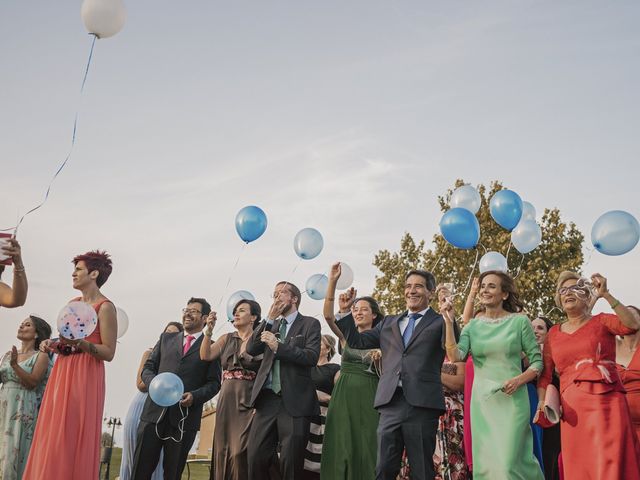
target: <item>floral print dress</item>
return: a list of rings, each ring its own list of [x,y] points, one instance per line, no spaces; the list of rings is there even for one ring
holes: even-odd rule
[[[0,363],[0,380],[2,384],[0,391],[0,480],[18,480],[22,478],[32,441],[39,407],[47,377],[51,368],[51,361],[46,376],[36,389],[30,390],[23,386],[19,378],[10,365],[10,356],[6,354]],[[27,372],[31,372],[37,360],[38,352],[18,364]]]

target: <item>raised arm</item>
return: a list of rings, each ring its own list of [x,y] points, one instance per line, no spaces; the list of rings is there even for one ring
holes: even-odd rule
[[[468,336],[464,336],[464,342],[461,334],[461,341],[464,351],[461,351],[459,345],[456,340],[454,323],[455,321],[453,310],[453,306],[451,300],[447,299],[441,307],[441,313],[444,319],[445,329],[445,350],[449,361],[453,363],[462,362],[465,360],[468,348],[466,348],[466,343],[468,340]]]
[[[26,302],[28,287],[27,278],[21,255],[21,246],[15,238],[9,238],[2,249],[3,253],[11,258],[13,263],[13,280],[11,288],[10,286],[0,281],[0,306],[11,308],[23,306]]]
[[[204,361],[210,361],[219,359],[226,344],[229,335],[225,334],[219,337],[217,341],[212,341],[213,330],[215,326],[217,318],[216,313],[212,311],[207,318],[207,326],[204,332],[200,348],[200,358]]]
[[[352,348],[363,349],[380,348],[380,336],[386,317],[373,328],[360,333],[358,331],[351,313],[349,314],[337,321],[336,324],[343,334],[347,344]]]
[[[592,283],[596,288],[597,298],[604,298],[613,310],[622,324],[627,327],[634,330],[640,329],[640,323],[628,308],[610,294],[607,284],[607,279],[598,273],[596,273],[591,276]]]
[[[334,307],[337,282],[341,274],[341,264],[338,262],[332,265],[329,275],[328,285],[323,308],[323,315],[329,327],[339,340],[342,347],[344,347],[346,341],[342,333],[336,324],[336,319],[334,313]],[[340,295],[340,307],[339,312],[342,314],[348,314],[355,298],[357,292],[352,288],[345,293]]]
[[[478,277],[474,277],[472,283],[471,288],[467,297],[464,308],[463,313],[463,325],[467,325],[473,316],[475,301],[477,295],[479,290],[479,281]]]
[[[10,365],[16,374],[20,379],[22,384],[29,390],[35,389],[42,381],[47,371],[49,363],[49,358],[47,354],[40,352],[36,354],[38,356],[31,372],[30,373],[21,368],[17,361],[18,353],[16,348],[14,345],[11,352]]]

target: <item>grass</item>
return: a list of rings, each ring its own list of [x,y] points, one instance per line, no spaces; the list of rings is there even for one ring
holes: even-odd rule
[[[209,471],[208,464],[194,464],[190,466],[190,477],[187,474],[187,470],[186,466],[181,480],[186,480],[190,478],[190,480],[209,480]],[[115,480],[119,475],[122,454],[122,450],[118,447],[114,447],[113,449],[110,466],[109,480]],[[101,474],[100,479],[104,479],[106,468],[104,465],[101,470]]]

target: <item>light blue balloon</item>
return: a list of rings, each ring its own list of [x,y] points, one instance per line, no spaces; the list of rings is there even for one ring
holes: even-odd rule
[[[637,245],[640,238],[640,224],[634,216],[624,211],[616,210],[607,212],[598,218],[592,227],[591,236],[592,243],[597,250],[605,255],[615,256],[624,254],[630,251]]]
[[[241,239],[247,243],[249,243],[257,239],[266,231],[267,225],[267,217],[263,210],[256,206],[248,206],[241,209],[236,216],[235,221],[236,230]]]
[[[149,395],[156,404],[163,407],[168,407],[176,404],[181,398],[184,392],[184,386],[182,381],[175,373],[165,372],[155,376],[151,382],[148,389]]]
[[[309,260],[318,256],[322,250],[324,244],[322,236],[319,231],[313,228],[304,228],[295,235],[294,242],[294,249],[296,254],[302,259]]]
[[[244,290],[240,290],[235,292],[231,295],[228,298],[226,309],[227,315],[229,321],[233,321],[233,311],[238,302],[243,299],[248,300],[255,300],[255,297],[249,292]]]
[[[523,202],[519,195],[515,192],[510,190],[505,189],[499,191],[494,194],[490,201],[490,211],[491,215],[498,224],[509,231],[513,230],[518,224],[522,216]]]
[[[455,208],[464,208],[470,211],[474,214],[478,212],[481,206],[481,197],[477,190],[472,185],[464,185],[457,188],[453,193],[450,200],[450,207]]]
[[[537,213],[535,208],[531,203],[527,201],[523,201],[522,211],[521,222],[525,220],[536,220],[536,217]]]
[[[523,219],[511,233],[511,240],[514,246],[520,253],[525,254],[530,252],[536,248],[540,244],[542,237],[542,232],[540,226],[533,220]]]
[[[470,211],[464,208],[453,208],[445,212],[440,222],[440,230],[445,240],[455,247],[463,249],[470,249],[476,246],[480,237],[480,228],[479,223],[475,215]]]
[[[321,300],[325,298],[327,290],[328,284],[328,277],[323,274],[315,274],[307,279],[305,286],[305,290],[309,297],[315,300]]]
[[[501,254],[497,252],[489,251],[481,258],[479,266],[480,272],[483,273],[489,271],[499,271],[503,272],[508,273],[508,267],[506,258]]]

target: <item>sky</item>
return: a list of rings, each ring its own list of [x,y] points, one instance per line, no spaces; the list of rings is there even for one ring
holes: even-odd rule
[[[500,180],[538,208],[559,208],[565,221],[574,221],[589,241],[592,223],[606,211],[620,208],[640,218],[638,199],[640,36],[640,3],[629,1],[426,2],[422,1],[225,2],[146,0],[126,3],[128,15],[124,29],[114,37],[97,40],[83,96],[79,90],[91,43],[80,17],[81,1],[5,0],[0,8],[0,160],[0,229],[13,226],[17,217],[39,202],[55,170],[69,151],[74,114],[79,111],[76,145],[45,206],[26,218],[19,231],[30,287],[26,306],[1,312],[0,352],[10,350],[20,321],[32,312],[54,324],[59,310],[77,293],[71,287],[72,257],[95,248],[105,249],[113,256],[114,271],[102,292],[128,313],[131,328],[119,341],[115,359],[107,365],[106,416],[124,416],[135,390],[135,373],[143,351],[154,344],[167,321],[181,320],[181,310],[190,296],[204,296],[222,313],[228,296],[239,288],[252,292],[266,312],[274,283],[285,278],[301,287],[311,274],[325,272],[336,259],[351,265],[359,293],[371,293],[377,272],[371,261],[379,249],[397,250],[403,233],[431,241],[441,216],[437,200],[459,177],[474,185]],[[623,256],[611,257],[586,251],[585,273],[599,272],[608,277],[612,293],[626,303],[639,303],[640,247]],[[235,214],[245,205],[258,205],[266,212],[269,224],[264,236],[244,248],[234,229]],[[293,251],[293,236],[304,227],[318,228],[326,242],[317,259],[300,262]],[[323,302],[303,298],[300,312],[319,316]]]

